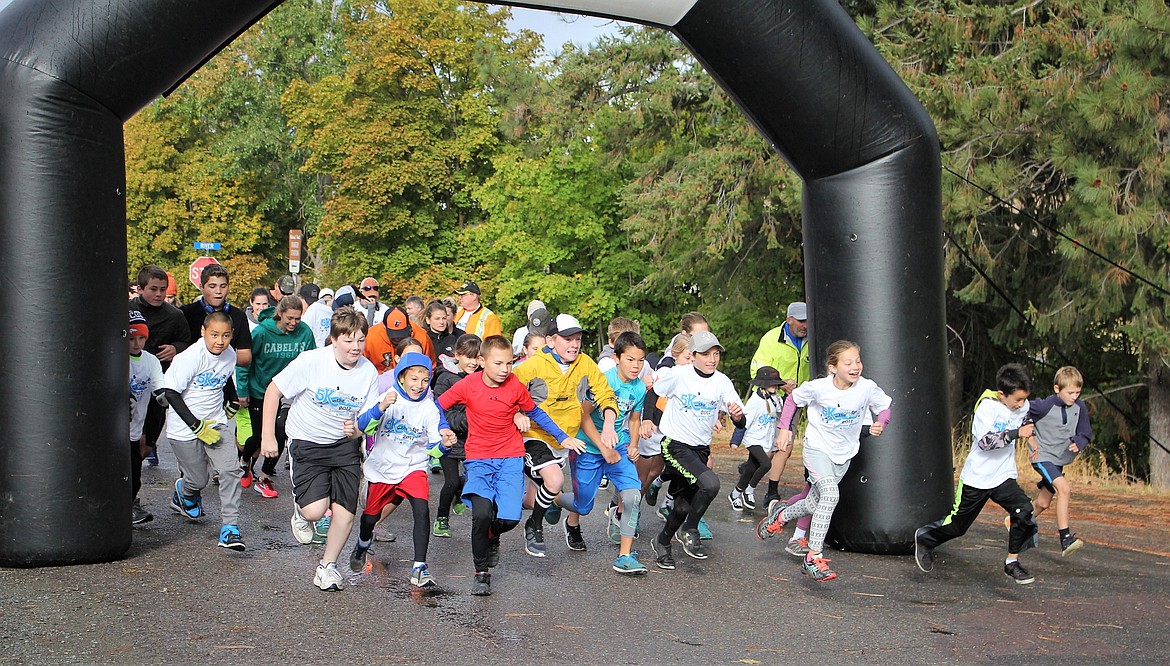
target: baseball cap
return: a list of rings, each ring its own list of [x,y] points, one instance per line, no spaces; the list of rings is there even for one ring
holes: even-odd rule
[[[467,293],[473,293],[479,295],[481,294],[480,289],[476,283],[472,281],[468,281],[454,290],[454,294],[461,295]]]
[[[527,317],[531,318],[534,312],[541,309],[545,309],[547,313],[546,305],[542,301],[538,300],[532,300],[528,306],[526,312]]]
[[[310,304],[316,301],[320,295],[320,286],[314,283],[306,283],[299,289],[299,295]]]
[[[149,330],[145,319],[139,310],[129,310],[129,321],[128,334],[130,337],[137,336],[143,336],[149,338]]]
[[[397,341],[411,336],[411,329],[408,318],[405,312],[401,307],[395,306],[387,311],[383,322],[390,340]]]
[[[758,369],[754,379],[750,382],[757,386],[763,387],[776,386],[783,384],[783,380],[778,370],[770,366],[763,366]]]
[[[351,306],[355,303],[355,297],[353,287],[346,285],[337,290],[336,295],[332,304],[332,309],[335,311],[342,307]]]
[[[292,295],[296,293],[296,279],[291,275],[287,275],[280,278],[279,279],[276,284],[278,291],[285,295]]]
[[[792,302],[787,309],[787,316],[795,319],[799,321],[807,321],[807,306],[805,302]]]
[[[177,285],[173,275],[171,272],[167,272],[168,284],[165,294],[168,295],[177,295]]]
[[[530,310],[528,314],[528,324],[529,332],[544,335],[549,327],[551,315],[543,306],[534,310]]]
[[[372,288],[379,288],[379,284],[378,280],[373,277],[365,277],[361,282],[359,286],[363,291]]]
[[[320,299],[328,297],[333,297],[335,292],[332,289],[326,288],[319,291],[318,298]]]
[[[690,348],[692,352],[703,353],[708,351],[713,348],[718,347],[721,351],[725,351],[714,334],[708,331],[698,331],[691,335]]]
[[[582,332],[582,327],[578,320],[570,314],[559,314],[556,317],[549,333],[564,337]]]

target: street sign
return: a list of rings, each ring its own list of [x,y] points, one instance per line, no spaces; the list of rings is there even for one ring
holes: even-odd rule
[[[221,243],[217,242],[194,242],[194,249],[198,250],[207,251],[217,251],[221,249]]]
[[[202,272],[207,266],[220,263],[212,257],[200,257],[191,263],[189,271],[189,281],[198,289],[202,288],[201,279]]]
[[[299,274],[300,270],[303,241],[303,230],[295,229],[289,230],[289,272],[295,274]]]

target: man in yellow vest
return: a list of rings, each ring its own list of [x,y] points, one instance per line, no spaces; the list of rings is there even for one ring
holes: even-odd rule
[[[502,324],[498,316],[480,302],[481,290],[474,281],[468,281],[453,291],[459,298],[460,306],[456,314],[456,327],[465,333],[476,335],[482,340],[494,335],[502,335]]]

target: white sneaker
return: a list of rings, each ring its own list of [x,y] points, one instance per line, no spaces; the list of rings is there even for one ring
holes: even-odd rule
[[[341,591],[344,579],[342,575],[336,567],[336,564],[331,562],[327,565],[318,564],[313,582],[321,591]]]
[[[304,545],[308,545],[312,542],[314,535],[313,525],[301,516],[298,509],[294,505],[294,511],[291,518],[291,526],[294,537],[298,542]]]
[[[742,500],[745,508],[754,510],[756,506],[754,489],[750,487],[744,491]]]
[[[728,496],[729,501],[734,511],[741,512],[744,510],[744,504],[742,500],[742,495],[738,490],[733,490]]]

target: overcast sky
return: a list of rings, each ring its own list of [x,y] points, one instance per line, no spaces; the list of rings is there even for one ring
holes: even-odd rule
[[[601,36],[616,34],[621,26],[626,24],[614,20],[514,7],[510,24],[513,29],[531,29],[544,35],[545,50],[551,54],[560,53],[563,43],[570,42],[581,47],[587,46]]]

